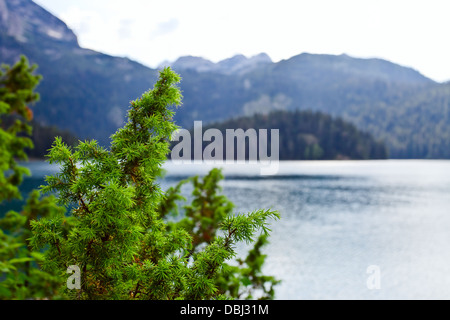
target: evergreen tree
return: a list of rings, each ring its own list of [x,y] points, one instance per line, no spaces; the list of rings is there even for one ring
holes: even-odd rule
[[[0,299],[10,299],[41,298],[58,295],[56,289],[60,282],[59,278],[52,273],[45,272],[39,269],[36,264],[42,261],[43,257],[41,253],[32,251],[27,240],[31,237],[31,221],[37,218],[55,214],[63,214],[64,209],[56,205],[53,196],[41,198],[39,191],[35,190],[29,196],[23,209],[20,213],[12,210],[6,213],[0,222]],[[19,165],[18,160],[28,160],[24,149],[33,147],[31,139],[23,134],[31,134],[32,127],[28,124],[32,117],[33,113],[28,105],[36,101],[40,96],[33,91],[42,77],[33,73],[37,66],[29,66],[26,58],[22,56],[18,62],[12,67],[4,65],[0,71],[0,202],[22,198],[19,187],[23,180],[23,176],[30,173],[26,167]]]
[[[19,62],[12,67],[4,64],[0,70],[0,167],[0,201],[22,198],[18,187],[22,182],[24,174],[30,174],[28,169],[18,164],[16,160],[27,160],[27,156],[25,152],[25,148],[32,148],[32,142],[30,138],[19,135],[23,133],[31,134],[32,127],[27,123],[32,119],[33,114],[28,104],[35,102],[39,99],[39,95],[33,91],[41,78],[39,75],[34,75],[33,73],[37,66],[30,67],[26,58],[22,56]]]
[[[68,297],[80,299],[214,299],[230,297],[220,291],[216,281],[226,262],[235,256],[234,244],[241,241],[253,242],[258,231],[268,234],[269,218],[278,219],[279,213],[269,210],[258,210],[245,215],[222,215],[229,209],[217,205],[217,201],[212,199],[208,210],[218,211],[201,219],[201,226],[199,230],[188,227],[175,227],[163,218],[174,206],[172,199],[180,199],[175,189],[164,194],[156,181],[161,172],[161,165],[166,159],[169,149],[169,140],[176,127],[172,120],[174,112],[170,107],[180,105],[182,96],[176,85],[181,78],[168,67],[159,72],[159,78],[154,87],[132,103],[128,113],[128,122],[113,135],[110,150],[100,147],[95,140],[82,142],[73,148],[67,146],[60,138],[56,139],[49,153],[49,163],[59,164],[62,170],[56,175],[47,177],[43,192],[56,192],[59,203],[72,208],[70,213],[73,218],[69,230],[65,224],[67,217],[61,212],[31,222],[32,232],[31,242],[36,251],[46,247],[42,268],[67,277],[66,270],[72,265],[78,266],[81,278],[81,290],[64,289]],[[210,232],[208,222],[214,214],[222,217],[220,224],[214,226],[220,233]],[[194,203],[189,215],[195,216],[200,203]],[[208,233],[210,237],[203,249],[198,246]]]
[[[205,246],[211,244],[220,232],[221,224],[229,217],[233,215],[234,204],[224,195],[220,194],[221,188],[219,184],[224,177],[220,169],[214,168],[202,179],[197,176],[181,181],[175,186],[167,189],[167,198],[162,204],[161,212],[164,217],[170,216],[177,217],[180,213],[179,203],[187,200],[180,195],[182,185],[191,182],[193,187],[191,204],[183,206],[183,216],[178,221],[174,219],[168,221],[169,228],[173,230],[180,228],[188,231],[193,238],[192,247],[187,254],[194,257]],[[257,240],[245,259],[238,258],[234,265],[224,263],[222,270],[218,272],[215,281],[219,291],[227,296],[238,299],[274,299],[274,286],[280,282],[273,277],[263,275],[262,268],[265,258],[260,249],[268,243],[266,234],[262,234]]]

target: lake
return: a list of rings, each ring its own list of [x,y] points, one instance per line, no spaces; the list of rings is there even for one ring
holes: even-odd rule
[[[243,213],[264,208],[271,208],[280,212],[282,219],[271,224],[270,244],[263,249],[267,256],[263,271],[283,281],[276,288],[276,299],[450,299],[450,161],[441,160],[381,160],[374,161],[281,161],[276,175],[260,175],[258,169],[249,165],[228,165],[223,168],[225,179],[222,184],[224,194],[236,205],[236,212]],[[168,162],[165,166],[168,175],[160,182],[163,189],[188,176],[206,174],[212,165],[179,165]],[[24,181],[24,188],[31,188],[42,184],[43,175],[55,172],[56,168],[42,162],[29,162],[33,177]],[[245,246],[240,246],[240,254],[245,253]]]

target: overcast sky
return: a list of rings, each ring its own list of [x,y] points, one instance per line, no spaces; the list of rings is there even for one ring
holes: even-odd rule
[[[382,58],[417,70],[426,76],[438,81],[450,81],[450,0],[277,0],[273,1],[257,0],[101,0],[34,0],[68,24],[78,37],[81,46],[117,56],[125,56],[151,67],[156,67],[165,60],[172,61],[183,55],[200,56],[216,62],[240,53],[249,57],[265,51],[276,62],[304,52],[334,54],[346,53],[351,56],[363,58]]]

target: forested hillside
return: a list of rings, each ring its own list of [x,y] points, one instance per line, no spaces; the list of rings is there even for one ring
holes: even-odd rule
[[[436,83],[413,70],[379,59],[358,59],[343,55],[339,56],[302,54],[277,63],[266,64],[244,74],[231,76],[217,73],[193,71],[193,68],[180,71],[184,75],[183,90],[186,107],[178,112],[176,119],[185,128],[190,128],[195,120],[200,120],[213,122],[234,117],[268,113],[277,110],[313,110],[340,117],[371,133],[376,139],[385,140],[391,158],[449,158],[446,141],[450,141],[450,135],[446,130],[446,114],[449,104],[450,95],[446,85]]]
[[[237,118],[203,127],[203,132],[211,128],[219,129],[225,138],[227,129],[241,129],[245,130],[250,129],[268,129],[269,143],[273,143],[270,136],[270,129],[279,129],[279,160],[307,160],[368,159],[384,159],[388,157],[387,150],[383,143],[374,139],[369,133],[359,130],[352,124],[339,118],[335,118],[321,112],[303,111],[275,111],[265,115],[257,114],[250,116]],[[227,150],[226,141],[224,137],[222,150]],[[212,142],[206,141],[203,145],[203,149]],[[248,140],[247,143],[246,159],[248,159]],[[193,129],[190,137],[194,136]],[[194,155],[193,148],[190,155]],[[174,141],[173,145],[178,144]],[[223,154],[225,160],[226,154]]]

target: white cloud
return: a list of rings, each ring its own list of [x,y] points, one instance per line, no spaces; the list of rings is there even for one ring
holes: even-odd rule
[[[153,39],[159,36],[162,36],[167,35],[173,32],[178,28],[179,24],[179,23],[178,19],[172,18],[170,20],[158,23],[155,30],[152,31],[151,34],[150,38]]]
[[[117,30],[118,37],[121,39],[126,39],[131,37],[132,36],[132,32],[133,26],[134,21],[130,19],[123,19],[119,21],[119,26]]]
[[[97,22],[102,18],[99,14],[94,11],[84,10],[74,6],[68,8],[68,10],[61,14],[59,17],[61,19],[79,36],[83,38],[89,36],[93,31],[93,25]]]
[[[450,46],[447,42],[450,21],[447,17],[450,7],[449,0],[339,0],[278,0],[274,1],[260,0],[230,0],[226,1],[190,0],[143,1],[139,0],[35,0],[49,8],[55,8],[55,13],[77,32],[81,45],[110,54],[126,56],[154,67],[164,60],[173,60],[183,55],[197,55],[216,61],[241,53],[248,56],[263,52],[268,53],[275,62],[305,52],[339,54],[344,53],[359,57],[377,57],[387,59],[400,64],[414,67],[426,75],[440,81],[450,79],[450,71],[446,69],[447,60],[450,55]]]

